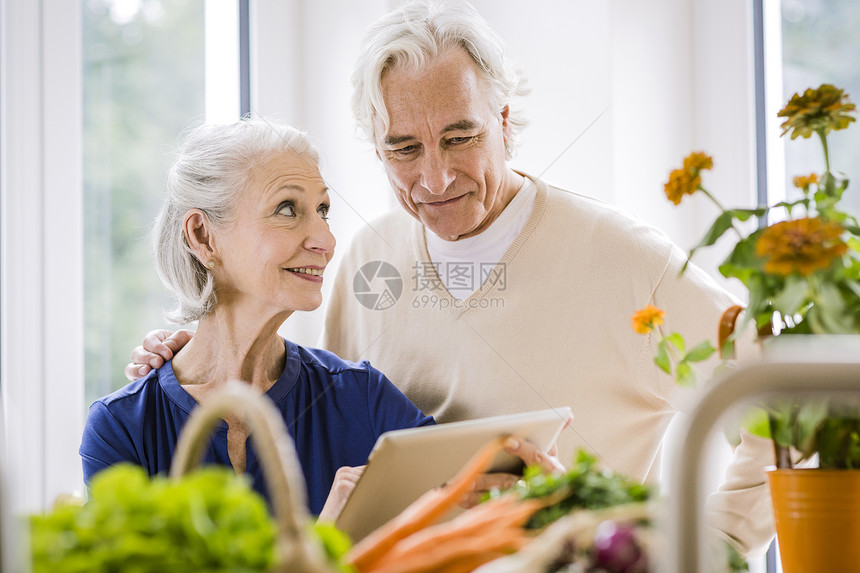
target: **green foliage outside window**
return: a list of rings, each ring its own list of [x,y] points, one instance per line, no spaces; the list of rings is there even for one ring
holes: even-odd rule
[[[204,120],[204,17],[202,0],[144,0],[122,3],[105,0],[86,0],[83,4],[82,52],[83,56],[83,136],[85,251],[85,348],[86,404],[126,383],[122,372],[132,349],[149,329],[167,325],[161,315],[170,302],[169,296],[160,283],[154,269],[150,237],[151,224],[163,198],[164,181],[180,132],[193,122]],[[116,9],[131,5],[135,12],[120,14]]]
[[[856,54],[860,53],[860,41],[856,32],[860,27],[860,9],[856,0],[782,0],[783,90],[779,101],[786,102],[793,93],[824,83],[834,84],[845,90],[855,102],[860,101],[860,67],[856,63]],[[834,134],[830,143],[832,164],[843,170],[846,178],[853,182],[860,181],[860,130],[850,129]],[[786,184],[790,198],[796,198],[797,189],[791,189],[793,175],[819,169],[821,150],[816,140],[809,140],[799,144],[786,145]],[[842,208],[853,214],[860,213],[860,193],[850,192],[845,197]]]

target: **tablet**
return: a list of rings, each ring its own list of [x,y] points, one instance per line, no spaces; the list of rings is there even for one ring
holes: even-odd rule
[[[392,431],[380,435],[369,457],[367,465],[336,522],[337,527],[349,534],[355,543],[394,517],[424,493],[447,482],[483,446],[496,437],[512,434],[522,436],[543,449],[549,448],[573,418],[569,407],[551,409]],[[494,460],[489,471],[521,474],[523,464],[520,459],[501,451]]]

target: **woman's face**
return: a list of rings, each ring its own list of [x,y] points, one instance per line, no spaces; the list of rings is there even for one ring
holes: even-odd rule
[[[257,166],[237,204],[232,223],[225,229],[213,231],[217,247],[217,264],[214,272],[219,306],[226,304],[238,304],[249,310],[258,309],[262,312],[277,312],[316,309],[321,303],[321,288],[324,270],[334,252],[335,240],[328,226],[329,197],[327,187],[316,165],[311,159],[289,152],[273,154]]]

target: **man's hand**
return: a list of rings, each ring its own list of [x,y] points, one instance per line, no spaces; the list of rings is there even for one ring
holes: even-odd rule
[[[347,466],[343,466],[337,470],[332,487],[324,505],[318,517],[318,521],[327,521],[334,522],[338,517],[366,466],[351,467]]]
[[[506,439],[504,445],[505,449],[509,454],[517,456],[527,465],[535,465],[540,466],[544,473],[565,473],[566,469],[563,464],[559,461],[557,444],[554,443],[550,449],[546,451],[541,450],[533,443],[517,436],[511,436]]]
[[[132,381],[147,375],[153,369],[160,368],[167,360],[171,360],[175,354],[190,341],[194,333],[189,330],[179,330],[173,332],[166,330],[155,330],[149,332],[145,337],[142,345],[135,348],[131,356],[132,361],[124,369],[125,376]]]
[[[548,451],[543,451],[534,444],[518,436],[509,436],[504,443],[505,452],[518,457],[527,465],[538,465],[544,473],[565,473],[566,469],[557,458],[557,447],[555,443]],[[459,504],[463,507],[470,508],[479,503],[483,495],[492,489],[506,489],[511,487],[519,480],[521,476],[505,473],[483,474],[476,479],[473,490],[464,497]]]

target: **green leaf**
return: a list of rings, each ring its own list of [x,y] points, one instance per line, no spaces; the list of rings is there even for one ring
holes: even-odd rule
[[[860,418],[856,414],[845,417],[831,411],[829,416],[823,420],[816,433],[814,447],[819,455],[820,467],[838,469],[855,469],[860,468]]]
[[[721,347],[720,352],[721,357],[732,357],[736,356],[735,347],[735,338],[738,332],[737,328],[724,342]]]
[[[644,502],[652,497],[653,492],[650,487],[633,481],[608,469],[598,469],[596,458],[579,449],[573,464],[566,474],[560,475],[543,473],[539,467],[531,466],[527,467],[521,480],[509,490],[522,499],[541,499],[551,496],[561,499],[550,506],[542,509],[532,516],[527,527],[537,529],[545,526],[577,509],[600,509],[622,504]],[[484,499],[493,497],[492,493]]]
[[[681,361],[676,368],[676,382],[679,386],[691,388],[695,388],[697,384],[697,377],[696,372],[692,365],[685,361]]]
[[[798,410],[795,418],[793,444],[797,449],[803,453],[804,457],[809,457],[815,450],[814,436],[819,426],[828,415],[829,407],[826,400],[810,400],[801,405]]]
[[[749,566],[743,555],[730,543],[726,541],[723,541],[727,554],[726,558],[728,570],[731,573],[743,573],[749,571]]]
[[[343,558],[350,549],[352,545],[351,541],[348,535],[340,530],[333,523],[317,521],[313,525],[313,531],[315,535],[320,541],[325,552],[332,563],[340,563],[339,570],[342,573],[350,573],[356,570],[343,562]]]
[[[172,481],[160,476],[150,479],[140,467],[121,464],[100,472],[91,482],[90,501],[82,507],[59,507],[49,514],[31,519],[31,552],[34,572],[73,573],[86,571],[111,573],[116,571],[148,573],[153,571],[264,572],[271,569],[276,557],[275,538],[277,527],[269,515],[266,503],[244,478],[237,476],[231,468],[205,467],[180,480]]]
[[[787,280],[783,289],[777,293],[773,300],[772,304],[774,308],[784,315],[791,315],[797,313],[800,308],[807,302],[809,294],[809,286],[806,280],[796,277],[792,277]]]
[[[685,353],[685,342],[681,334],[676,332],[674,332],[669,335],[665,337],[664,341],[673,346],[681,353]]]
[[[688,362],[698,362],[708,359],[715,351],[715,349],[709,341],[704,341],[691,349],[685,357],[684,360]]]
[[[852,280],[846,280],[844,283],[845,285],[855,296],[860,297],[860,282]]]
[[[774,406],[769,412],[770,431],[772,438],[777,444],[787,447],[793,445],[794,432],[793,428],[794,416],[794,406],[792,403],[782,402]]]
[[[671,374],[671,365],[669,356],[666,348],[666,344],[665,339],[658,344],[656,356],[655,354],[654,359],[655,364],[668,374]]]
[[[816,302],[806,316],[810,320],[814,332],[832,334],[849,334],[854,332],[845,304],[840,291],[834,284],[828,282],[820,285]]]
[[[725,211],[719,215],[701,240],[689,253],[689,258],[692,258],[694,252],[700,248],[713,245],[727,231],[732,228],[734,220],[745,221],[754,216],[762,216],[766,214],[768,210],[767,206],[754,209],[735,209]]]
[[[805,197],[798,200],[791,202],[784,201],[774,204],[770,209],[781,208],[785,208],[788,215],[790,215],[794,207],[801,205],[808,209],[809,203],[809,199]]]
[[[745,428],[750,433],[756,436],[771,439],[771,430],[768,411],[760,407],[751,407],[745,413],[741,421],[741,427]]]
[[[737,278],[749,288],[751,288],[751,281],[760,281],[763,264],[763,260],[756,254],[755,247],[757,241],[763,230],[758,230],[746,238],[738,242],[735,247],[723,263],[719,267],[720,273],[727,278]]]

